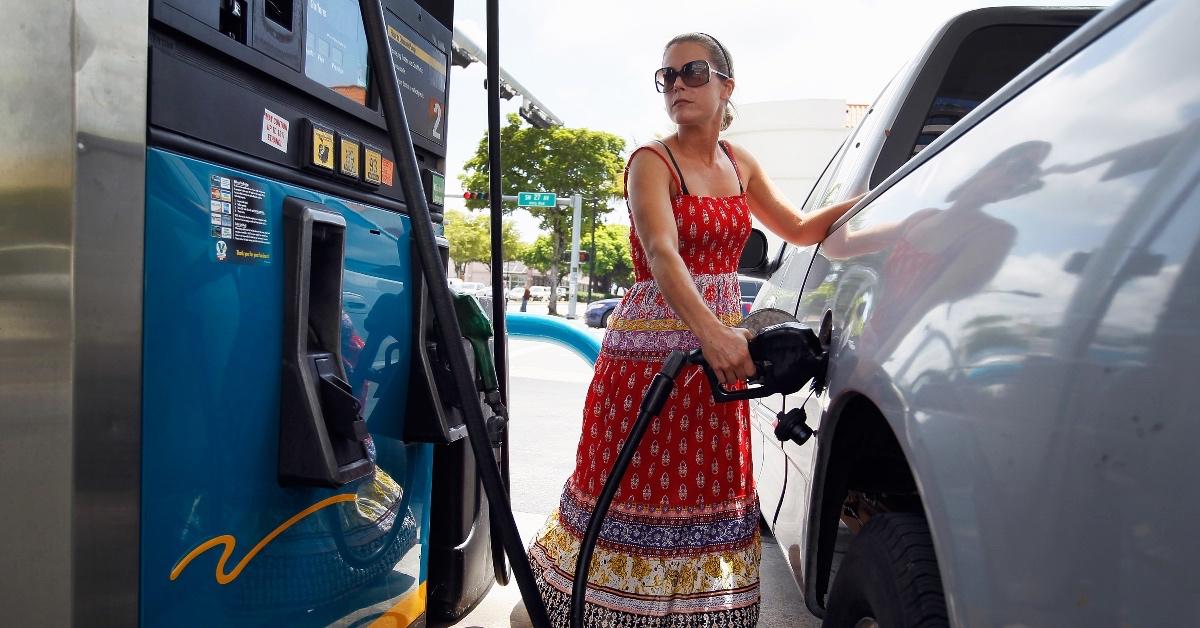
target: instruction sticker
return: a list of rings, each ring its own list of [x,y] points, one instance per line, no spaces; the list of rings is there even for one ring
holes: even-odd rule
[[[271,259],[270,226],[265,204],[266,191],[262,186],[250,181],[236,178],[223,179],[229,187],[230,201],[213,202],[210,213],[212,229],[211,234],[216,241],[213,250],[217,261],[229,261],[243,263],[269,263]],[[214,190],[220,190],[218,177],[213,175]]]
[[[289,122],[283,118],[264,108],[261,141],[285,153],[287,152],[288,137],[289,131]]]

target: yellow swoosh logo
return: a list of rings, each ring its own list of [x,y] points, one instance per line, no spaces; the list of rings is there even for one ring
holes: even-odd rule
[[[221,535],[208,540],[195,548],[176,564],[171,571],[170,580],[174,581],[195,558],[216,546],[225,546],[216,566],[215,577],[218,584],[225,585],[231,583],[238,577],[252,559],[272,541],[289,528],[309,515],[335,503],[356,501],[356,494],[349,493],[332,496],[314,504],[290,518],[268,534],[253,547],[230,572],[224,570],[236,546],[236,538],[231,535]]]

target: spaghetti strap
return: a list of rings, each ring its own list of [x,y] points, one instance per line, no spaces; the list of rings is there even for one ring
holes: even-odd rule
[[[660,140],[654,140],[664,147],[678,175],[678,181],[682,195],[689,195],[681,170],[671,150],[665,143]]]
[[[683,185],[682,180],[677,174],[677,169],[672,169],[671,165],[661,153],[646,146],[642,146],[634,150],[627,159],[627,163],[624,174],[625,197],[628,198],[628,179],[629,169],[632,163],[634,156],[641,151],[646,150],[660,159],[668,168],[677,187],[682,194],[686,195],[686,187]]]
[[[735,174],[738,180],[740,194],[744,195],[745,191],[743,185],[740,170],[736,160],[733,155],[733,152],[725,140],[720,140],[718,143],[727,156],[730,160],[735,170]]]

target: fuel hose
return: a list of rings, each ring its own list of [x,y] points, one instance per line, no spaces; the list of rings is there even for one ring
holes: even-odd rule
[[[396,161],[397,172],[411,220],[413,241],[434,312],[441,350],[448,362],[480,476],[507,555],[534,628],[550,628],[550,623],[523,547],[499,469],[496,465],[470,365],[462,341],[462,332],[456,317],[451,293],[436,245],[430,213],[421,183],[416,156],[411,141],[411,130],[403,108],[385,26],[383,8],[380,0],[359,0],[374,75],[379,84],[379,93],[389,138]]]
[[[639,411],[629,437],[622,447],[611,472],[605,483],[591,515],[581,544],[573,582],[571,602],[571,628],[581,628],[585,626],[586,591],[591,558],[608,510],[626,471],[651,421],[658,415],[674,387],[675,379],[682,367],[689,359],[689,352],[673,351],[666,358],[662,368],[655,376],[639,407]]]

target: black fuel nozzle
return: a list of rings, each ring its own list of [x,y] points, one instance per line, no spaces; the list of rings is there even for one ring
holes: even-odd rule
[[[768,326],[762,329],[749,342],[749,351],[757,372],[749,381],[752,385],[742,390],[729,391],[720,384],[715,372],[707,362],[699,348],[687,354],[687,361],[701,366],[709,379],[715,400],[724,402],[765,397],[774,394],[790,394],[798,391],[811,380],[817,386],[823,386],[827,362],[827,354],[815,332],[795,321],[789,321]]]
[[[806,413],[802,407],[797,407],[785,413],[781,412],[777,415],[777,419],[774,425],[774,435],[781,442],[792,441],[801,446],[814,435],[814,431],[806,425]]]

